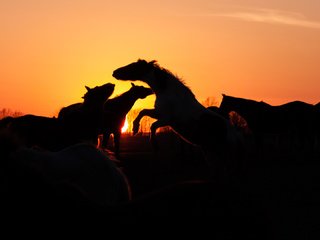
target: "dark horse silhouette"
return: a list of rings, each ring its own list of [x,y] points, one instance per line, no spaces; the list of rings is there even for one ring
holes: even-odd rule
[[[6,131],[17,137],[21,143],[25,146],[30,147],[34,147],[36,146],[45,149],[55,151],[59,150],[78,141],[74,137],[66,132],[63,126],[57,118],[51,118],[47,117],[28,114],[23,116],[17,117],[8,117],[1,120],[0,119],[1,131]]]
[[[102,118],[102,108],[103,104],[112,93],[115,85],[109,83],[102,86],[91,89],[87,87],[88,92],[84,95],[84,103],[80,104],[75,104],[68,108],[62,109],[59,115],[59,118],[52,118],[41,116],[32,115],[30,114],[18,117],[8,117],[0,120],[0,128],[10,132],[18,137],[23,144],[28,147],[32,147],[36,146],[45,149],[55,151],[62,149],[73,144],[85,141],[88,142],[96,143],[98,135],[100,130]]]
[[[116,157],[119,158],[120,149],[120,145],[121,129],[125,122],[126,116],[134,104],[138,99],[143,99],[152,94],[153,94],[152,89],[141,86],[137,86],[132,83],[132,87],[126,92],[112,99],[108,99],[105,103],[103,107],[103,118],[102,127],[103,139],[101,147],[106,148],[108,143],[108,140],[111,133],[114,137],[114,141],[115,153]]]
[[[102,125],[103,113],[103,105],[106,101],[112,94],[114,90],[115,84],[108,83],[101,86],[98,86],[92,89],[86,86],[87,92],[83,97],[84,100],[83,103],[79,103],[73,104],[67,107],[62,108],[59,113],[58,118],[63,124],[66,129],[68,129],[68,132],[73,135],[79,139],[90,140],[96,142]]]
[[[292,142],[289,144],[307,145],[312,146],[315,137],[314,132],[315,123],[316,119],[315,114],[315,108],[313,105],[299,101],[295,101],[277,106],[272,106],[264,102],[260,102],[248,99],[240,98],[224,95],[220,106],[220,110],[223,114],[227,114],[231,111],[234,111],[240,114],[248,123],[249,127],[256,136],[257,141],[261,141],[261,138],[267,134],[282,135],[286,137],[288,141]]]
[[[237,134],[227,119],[216,113],[206,108],[200,103],[196,99],[191,90],[176,76],[169,71],[161,67],[154,61],[148,62],[144,60],[138,60],[138,61],[117,69],[113,73],[114,77],[119,80],[129,80],[133,81],[138,80],[145,82],[150,86],[156,95],[155,108],[142,110],[134,121],[134,133],[138,132],[140,119],[146,115],[158,120],[151,125],[151,139],[155,145],[155,134],[157,129],[165,126],[169,126],[182,138],[190,143],[201,146],[209,163],[215,165],[213,169],[220,172],[228,158],[230,162],[236,159],[230,155],[236,154]]]
[[[29,211],[33,213],[38,213],[38,211],[58,211],[59,213],[68,212],[86,206],[112,206],[122,202],[126,202],[131,199],[131,194],[127,179],[121,171],[107,155],[92,145],[81,143],[70,146],[60,151],[54,152],[32,148],[27,148],[20,144],[15,136],[5,131],[0,131],[0,154],[1,158],[0,171],[1,188],[0,190],[1,198],[0,203],[6,202],[7,212],[18,211]]]
[[[318,146],[318,151],[320,151],[320,102],[316,104],[315,103],[316,119],[316,127],[317,137],[316,142],[317,140],[316,146]]]

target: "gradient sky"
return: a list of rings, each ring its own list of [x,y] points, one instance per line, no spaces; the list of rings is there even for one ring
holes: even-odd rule
[[[8,108],[25,113],[49,116],[56,116],[61,107],[80,101],[85,91],[84,85],[91,87],[109,82],[116,83],[115,96],[129,89],[131,84],[114,80],[111,75],[113,70],[141,58],[148,60],[158,59],[159,64],[181,77],[192,90],[200,101],[208,97],[215,97],[219,103],[222,93],[234,96],[262,100],[276,105],[295,100],[316,103],[320,101],[320,0],[270,0],[266,1],[240,0],[163,0],[159,1],[141,0],[119,0],[115,1],[101,0],[9,0],[0,2],[0,65],[0,108]],[[150,97],[139,101],[136,107],[151,107],[155,98]]]

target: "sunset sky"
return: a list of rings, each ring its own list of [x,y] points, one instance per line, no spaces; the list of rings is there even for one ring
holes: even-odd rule
[[[208,97],[214,97],[219,103],[222,93],[234,96],[262,100],[275,105],[295,100],[317,103],[320,99],[320,0],[270,0],[266,1],[248,0],[165,0],[158,1],[146,0],[27,0],[2,0],[0,4],[0,28],[1,32],[0,45],[0,107],[37,115],[52,116],[56,115],[61,107],[80,101],[85,91],[84,85],[91,87],[109,82],[117,84],[114,96],[130,89],[130,82],[121,82],[112,78],[113,70],[138,59],[157,60],[159,64],[181,77],[192,90],[200,102]],[[139,101],[136,107],[151,107],[155,98],[150,97]]]

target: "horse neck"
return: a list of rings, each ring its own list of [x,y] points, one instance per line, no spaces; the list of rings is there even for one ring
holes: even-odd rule
[[[82,105],[82,109],[89,110],[87,111],[94,112],[101,111],[104,103],[105,101],[98,102],[92,101],[84,101]]]
[[[125,114],[130,111],[137,99],[139,99],[140,98],[136,95],[132,94],[132,90],[131,92],[130,90],[126,92],[117,97],[106,102],[106,105],[110,104],[114,105],[117,109],[117,112],[120,113],[125,113]]]
[[[169,73],[168,73],[163,70],[157,68],[153,68],[155,69],[142,80],[149,85],[155,94],[156,95],[160,94],[161,93],[165,90],[167,84],[167,80],[172,77]]]
[[[167,70],[155,68],[153,72],[153,74],[149,75],[145,82],[151,87],[155,94],[156,95],[163,94],[161,93],[166,92],[166,94],[170,94],[170,92],[176,95],[182,95],[186,96],[190,95],[190,97],[195,98],[193,94],[190,89],[186,86],[175,76],[171,73],[166,71]]]

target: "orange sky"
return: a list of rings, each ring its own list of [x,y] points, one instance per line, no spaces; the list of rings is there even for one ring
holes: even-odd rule
[[[84,84],[92,87],[109,82],[116,83],[116,95],[130,89],[130,82],[115,81],[111,75],[113,70],[141,58],[148,60],[158,59],[160,65],[182,77],[200,101],[208,97],[215,97],[219,102],[221,93],[279,104],[294,100],[300,100],[312,103],[320,102],[320,73],[319,69],[320,55],[320,0],[269,0],[265,2],[249,0],[182,0],[178,1],[170,0],[153,1],[147,0],[120,0],[114,1],[96,0],[11,0],[0,2],[0,60],[1,64],[0,73],[0,108],[8,108],[26,113],[49,116],[56,116],[61,107],[80,101],[85,91]],[[151,107],[154,99],[150,97],[145,100],[139,100],[137,107]]]

